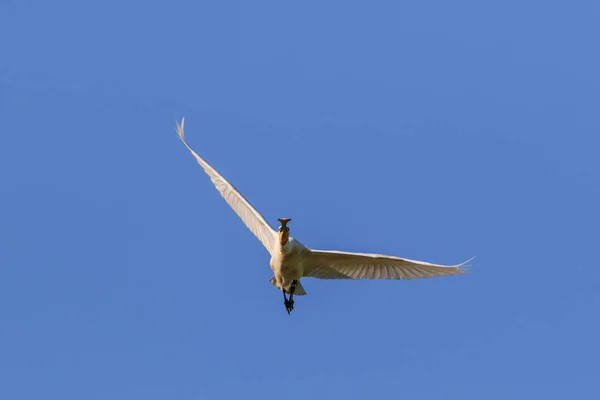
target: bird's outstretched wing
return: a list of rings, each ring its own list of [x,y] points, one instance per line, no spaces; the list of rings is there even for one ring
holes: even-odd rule
[[[449,266],[434,264],[402,258],[377,254],[355,253],[336,251],[312,250],[304,265],[304,276],[326,279],[407,279],[426,278],[445,275],[461,274],[465,272],[464,267],[470,260],[461,264]]]
[[[268,251],[272,253],[272,247],[275,242],[277,234],[264,218],[237,189],[211,166],[190,147],[185,138],[184,133],[184,118],[181,123],[177,123],[177,133],[184,144],[196,159],[200,165],[208,175],[218,191],[229,205],[242,220],[244,223],[261,242]]]

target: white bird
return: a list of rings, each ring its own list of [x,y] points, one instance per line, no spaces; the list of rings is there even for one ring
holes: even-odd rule
[[[289,222],[291,218],[278,218],[281,225],[276,232],[265,219],[236,188],[192,149],[187,142],[184,135],[184,118],[181,124],[177,123],[177,133],[182,141],[208,175],[218,191],[229,205],[254,235],[260,240],[271,256],[270,265],[274,275],[269,281],[283,292],[284,302],[288,314],[294,309],[293,295],[306,295],[306,293],[300,281],[302,277],[313,277],[323,279],[405,279],[426,278],[447,275],[461,274],[465,272],[464,268],[470,260],[460,264],[449,266],[435,264],[398,257],[375,254],[317,250],[306,247],[290,235]],[[289,299],[285,296],[289,293]]]

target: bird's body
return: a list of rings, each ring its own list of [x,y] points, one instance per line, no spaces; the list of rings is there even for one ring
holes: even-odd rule
[[[282,246],[279,242],[275,243],[276,249],[271,256],[270,262],[270,266],[273,271],[274,275],[271,282],[278,288],[289,293],[291,286],[294,281],[299,282],[304,273],[304,262],[307,258],[310,250],[292,237],[290,237],[289,242]],[[304,294],[297,291],[295,294],[299,295]]]
[[[289,235],[288,218],[278,218],[281,225],[276,232],[264,218],[237,189],[193,150],[184,139],[184,120],[176,126],[180,138],[210,178],[216,188],[225,200],[257,238],[260,240],[271,256],[270,266],[274,274],[269,281],[283,292],[285,306],[289,314],[293,308],[293,295],[305,295],[306,293],[300,281],[304,277],[313,277],[323,279],[414,279],[447,275],[462,274],[466,263],[449,266],[377,254],[316,250],[305,246]],[[289,293],[289,300],[285,295]]]

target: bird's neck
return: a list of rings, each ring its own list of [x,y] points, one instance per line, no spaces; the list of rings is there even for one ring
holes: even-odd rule
[[[279,242],[279,247],[280,251],[282,254],[286,254],[290,252],[292,248],[292,246],[290,242],[292,240],[288,239],[285,243],[286,244],[281,244],[281,242]]]

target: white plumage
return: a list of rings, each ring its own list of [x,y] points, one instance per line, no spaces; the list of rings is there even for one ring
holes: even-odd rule
[[[300,282],[301,277],[313,277],[323,279],[407,279],[426,278],[446,275],[463,274],[465,266],[469,261],[456,265],[449,266],[430,263],[386,255],[317,250],[308,248],[295,239],[289,236],[288,219],[280,219],[282,226],[276,231],[239,191],[191,148],[184,137],[184,118],[181,124],[177,123],[177,133],[184,144],[200,164],[224,199],[250,230],[262,243],[271,256],[270,266],[274,273],[270,281],[283,292],[288,314],[293,308],[292,294],[301,295],[306,294]],[[285,293],[290,293],[290,300],[285,297]]]

